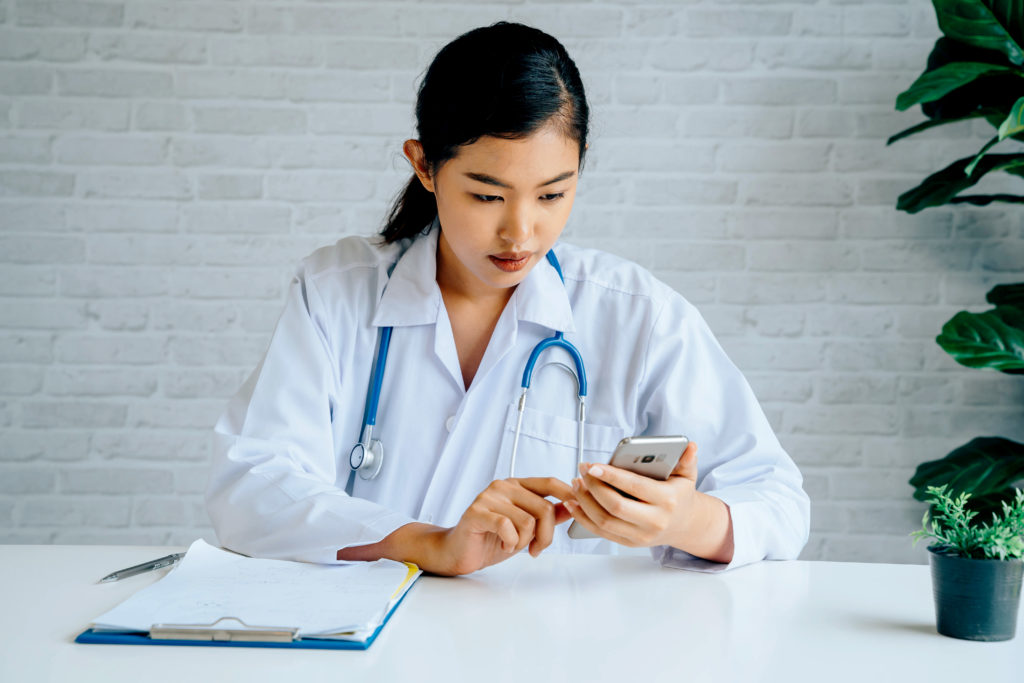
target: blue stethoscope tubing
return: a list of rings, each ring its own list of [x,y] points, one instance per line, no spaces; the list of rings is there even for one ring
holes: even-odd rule
[[[380,441],[372,438],[393,327],[382,327],[379,334],[376,357],[367,395],[360,440],[350,451],[350,466],[353,474],[358,473],[363,480],[370,480],[379,475],[383,464],[383,446]],[[582,463],[587,385],[585,369],[581,354],[572,343],[565,339],[562,331],[555,331],[554,335],[544,339],[534,347],[524,369],[517,409],[517,417],[509,468],[509,478],[514,476],[516,458],[527,395],[536,365],[541,355],[548,349],[561,348],[569,354],[574,362],[578,401],[577,465]],[[564,286],[564,276],[553,250],[549,250],[545,256],[557,273]],[[351,494],[353,480],[350,475],[348,489]],[[558,363],[571,372],[566,364]]]

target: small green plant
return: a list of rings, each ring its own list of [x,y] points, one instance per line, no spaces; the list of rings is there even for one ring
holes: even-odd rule
[[[923,538],[934,538],[936,551],[966,558],[985,559],[1021,559],[1024,555],[1024,489],[1018,489],[1013,503],[1002,502],[1003,514],[993,513],[991,524],[971,524],[978,512],[966,508],[971,493],[962,492],[954,498],[948,490],[947,485],[937,487],[928,486],[928,500],[931,504],[922,521],[923,528],[910,534],[914,539],[914,545]]]

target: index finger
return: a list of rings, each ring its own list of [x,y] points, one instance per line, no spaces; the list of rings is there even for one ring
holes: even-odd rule
[[[575,500],[575,495],[571,487],[566,483],[553,477],[535,477],[533,478],[521,478],[516,480],[526,489],[542,497],[551,496],[561,501],[570,500]]]
[[[595,464],[589,465],[585,463],[581,468],[581,474],[590,476],[624,493],[632,496],[642,502],[651,503],[659,503],[662,497],[662,491],[657,485],[658,481],[649,477],[631,472],[624,469],[605,464]]]

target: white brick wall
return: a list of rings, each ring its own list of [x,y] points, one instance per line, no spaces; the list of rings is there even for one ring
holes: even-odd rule
[[[991,133],[982,126],[960,125],[884,147],[885,138],[920,119],[919,112],[894,113],[894,96],[917,76],[938,30],[928,0],[607,2],[156,2],[148,0],[0,0],[0,542],[183,543],[210,532],[201,502],[211,426],[228,398],[259,359],[279,311],[294,261],[320,244],[377,230],[388,202],[408,176],[399,144],[412,134],[413,87],[437,48],[464,30],[506,17],[546,28],[565,42],[582,70],[594,107],[592,146],[567,238],[639,260],[697,304],[756,390],[780,438],[803,469],[813,502],[813,533],[804,558],[921,562],[907,536],[922,514],[906,482],[917,463],[942,455],[978,434],[1024,439],[1024,386],[1018,378],[961,369],[932,341],[944,321],[960,308],[983,309],[983,294],[994,284],[1024,279],[1024,212],[1017,208],[936,209],[912,217],[893,210],[894,197],[940,166],[973,150]]]

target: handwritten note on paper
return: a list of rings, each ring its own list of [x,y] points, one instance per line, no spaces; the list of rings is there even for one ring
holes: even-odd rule
[[[165,577],[94,620],[94,629],[148,631],[153,624],[208,625],[224,617],[234,617],[253,627],[299,628],[299,636],[320,636],[372,628],[379,624],[398,588],[405,583],[410,571],[405,564],[390,560],[344,565],[322,565],[248,558],[215,548],[197,539],[179,565]]]

